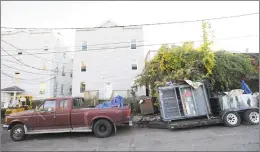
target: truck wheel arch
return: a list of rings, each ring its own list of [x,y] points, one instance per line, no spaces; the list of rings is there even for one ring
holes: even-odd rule
[[[17,124],[21,124],[24,125],[22,122],[18,121],[13,121],[13,123],[12,121],[10,125],[9,125],[7,130],[13,129],[11,128]]]
[[[110,125],[115,126],[111,119],[104,117],[96,117],[98,118],[94,118],[92,121],[91,126],[92,124],[92,130],[96,121],[97,122],[99,120],[103,119],[108,121],[112,124]],[[117,131],[115,129],[115,127],[113,127],[113,132]]]

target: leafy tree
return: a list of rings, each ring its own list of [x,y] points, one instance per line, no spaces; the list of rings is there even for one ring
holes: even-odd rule
[[[215,53],[215,65],[216,65],[213,69],[212,75],[211,75],[210,79],[212,83],[212,90],[215,92],[220,91],[226,91],[232,89],[240,88],[240,84],[241,80],[246,78],[245,77],[250,73],[255,73],[258,71],[255,67],[251,62],[251,60],[249,56],[244,54],[235,54],[224,51],[219,51]]]

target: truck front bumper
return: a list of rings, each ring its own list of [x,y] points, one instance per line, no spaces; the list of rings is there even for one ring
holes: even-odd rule
[[[9,125],[5,125],[5,123],[2,127],[3,130],[8,130]]]

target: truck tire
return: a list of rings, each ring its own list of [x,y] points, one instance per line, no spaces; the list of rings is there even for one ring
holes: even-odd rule
[[[10,136],[13,141],[19,141],[24,140],[27,136],[25,133],[24,127],[23,124],[16,124],[16,125],[12,127],[10,132]]]
[[[259,124],[259,111],[255,109],[251,109],[246,111],[245,112],[243,115],[244,121],[248,123],[248,124],[255,125]]]
[[[113,126],[112,125],[109,121],[104,119],[101,119],[96,122],[95,123],[93,129],[95,136],[99,137],[100,138],[104,138],[110,136],[110,134],[111,134],[113,130]]]
[[[224,124],[229,127],[236,127],[240,125],[241,124],[241,120],[240,115],[236,112],[229,112],[225,114],[223,118]]]

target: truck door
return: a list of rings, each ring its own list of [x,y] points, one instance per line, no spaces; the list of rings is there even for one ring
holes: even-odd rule
[[[55,116],[56,104],[56,100],[48,100],[46,101],[40,106],[36,112],[37,117],[38,121],[37,125],[36,125],[35,129],[54,129],[55,127]]]
[[[70,110],[68,104],[70,99],[61,99],[59,102],[58,107],[56,109],[56,126],[59,128],[71,128],[70,123]]]

